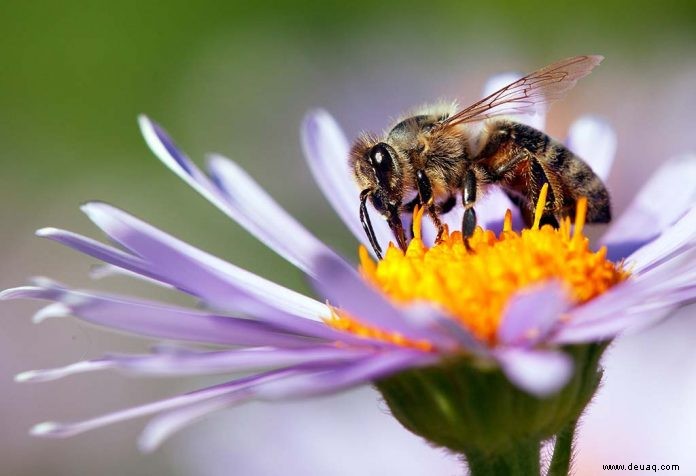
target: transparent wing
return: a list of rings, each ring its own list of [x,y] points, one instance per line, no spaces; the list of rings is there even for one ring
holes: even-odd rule
[[[561,98],[583,77],[589,74],[593,68],[603,60],[603,56],[593,55],[568,58],[552,64],[523,77],[453,115],[441,123],[441,127],[478,121],[501,115],[518,114],[533,114],[547,110],[551,103]]]

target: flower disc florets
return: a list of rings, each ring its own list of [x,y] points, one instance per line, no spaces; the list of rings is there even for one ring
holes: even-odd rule
[[[431,247],[424,245],[421,235],[422,208],[414,213],[414,235],[405,254],[391,244],[383,259],[376,263],[371,260],[365,248],[360,248],[361,268],[364,277],[397,303],[406,304],[421,301],[431,302],[440,306],[483,341],[490,345],[496,345],[496,336],[505,309],[512,296],[528,287],[551,280],[558,280],[564,284],[569,297],[574,304],[580,304],[596,297],[629,276],[623,266],[607,260],[605,247],[595,252],[590,249],[589,239],[582,234],[587,201],[580,199],[573,229],[569,218],[562,220],[559,230],[548,225],[538,226],[542,208],[538,209],[536,223],[530,228],[517,232],[512,230],[511,212],[506,213],[503,230],[499,235],[479,227],[468,241],[468,249],[460,232],[445,232],[437,244]],[[333,325],[351,331],[425,349],[429,348],[428,343],[404,341],[375,329],[367,329],[348,316],[334,316]],[[540,203],[545,203],[542,195]]]

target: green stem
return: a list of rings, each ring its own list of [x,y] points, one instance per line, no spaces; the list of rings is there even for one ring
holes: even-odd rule
[[[525,442],[521,442],[508,450],[491,454],[483,454],[475,452],[467,452],[466,456],[471,476],[538,476],[540,473],[539,453],[540,445],[539,441],[529,441]]]
[[[572,422],[564,429],[557,434],[553,455],[547,476],[568,476],[573,455],[573,446],[577,424],[577,420]]]

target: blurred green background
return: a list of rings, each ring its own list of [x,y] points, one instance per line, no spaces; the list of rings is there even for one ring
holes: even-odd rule
[[[111,202],[203,248],[296,289],[307,290],[301,275],[213,208],[170,173],[149,153],[136,128],[136,116],[143,111],[163,124],[189,154],[200,163],[207,152],[220,152],[239,162],[286,207],[318,235],[350,256],[356,245],[317,191],[303,162],[297,133],[306,110],[320,106],[331,110],[351,138],[363,128],[380,130],[403,109],[440,97],[457,97],[463,102],[476,98],[486,77],[504,70],[530,71],[558,59],[578,54],[599,53],[608,57],[601,67],[551,112],[550,132],[561,137],[574,117],[587,112],[605,116],[618,128],[620,146],[617,163],[609,183],[618,209],[624,208],[637,188],[662,161],[675,154],[696,149],[694,130],[696,99],[696,2],[623,2],[460,2],[456,1],[402,2],[212,2],[23,2],[0,0],[0,234],[3,288],[22,283],[30,275],[49,275],[77,286],[102,286],[155,295],[159,292],[122,281],[92,284],[86,274],[92,261],[33,237],[34,229],[54,225],[98,236],[76,207],[89,198]],[[147,343],[108,334],[74,323],[48,323],[37,328],[29,324],[36,303],[3,303],[0,337],[0,474],[218,474],[235,466],[215,465],[214,459],[231,450],[217,440],[210,451],[194,454],[209,461],[209,466],[183,462],[188,435],[153,456],[138,456],[134,441],[139,424],[125,424],[68,441],[32,440],[25,433],[33,423],[48,419],[80,419],[196,386],[200,382],[138,381],[111,375],[76,377],[68,381],[32,386],[14,385],[12,375],[30,368],[57,366],[106,351],[144,349]],[[457,468],[458,464],[412,439],[407,444],[426,467]],[[360,404],[376,406],[374,394],[366,391],[322,403],[328,415]],[[260,432],[258,447],[282,445],[288,441]],[[272,470],[244,466],[238,454],[239,474],[275,474]],[[318,474],[373,474],[356,468],[343,470],[330,467]],[[402,431],[385,417],[380,431]],[[194,431],[226,432],[212,422]],[[416,463],[405,461],[406,466],[419,475]]]

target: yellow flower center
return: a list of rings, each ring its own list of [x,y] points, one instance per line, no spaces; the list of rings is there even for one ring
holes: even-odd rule
[[[414,236],[405,253],[390,244],[383,260],[376,263],[371,260],[366,249],[361,246],[359,251],[362,275],[396,303],[406,304],[418,301],[429,301],[439,305],[484,342],[494,344],[498,327],[509,299],[521,289],[553,279],[563,282],[572,301],[577,304],[585,302],[603,293],[629,276],[621,263],[616,264],[606,259],[606,247],[594,252],[589,248],[589,240],[583,233],[587,202],[584,198],[578,201],[574,228],[572,232],[570,218],[563,219],[558,230],[548,225],[539,226],[547,192],[546,184],[541,192],[533,226],[518,233],[512,230],[511,212],[507,211],[502,232],[497,237],[493,232],[477,227],[466,248],[461,232],[445,232],[438,243],[428,249],[421,239],[422,208],[414,212]],[[363,325],[353,317],[335,309],[328,325],[350,332],[424,350],[433,350],[431,343],[410,341],[397,334]]]

